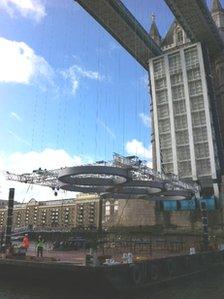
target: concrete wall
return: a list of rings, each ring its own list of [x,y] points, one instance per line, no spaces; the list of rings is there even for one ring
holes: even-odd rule
[[[127,201],[125,200],[119,200],[118,221],[117,225],[128,226],[141,226],[139,225],[146,226],[155,225],[155,202],[152,202],[139,199],[133,200],[135,199],[131,199]]]

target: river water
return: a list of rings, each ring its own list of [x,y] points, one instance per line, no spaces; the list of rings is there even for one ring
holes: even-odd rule
[[[156,289],[138,292],[134,294],[110,295],[108,292],[100,295],[95,295],[89,292],[88,291],[88,281],[86,285],[86,289],[82,293],[74,291],[72,292],[68,292],[59,288],[52,289],[48,288],[42,288],[41,286],[34,283],[32,285],[24,283],[22,286],[15,282],[0,282],[0,299],[65,299],[73,299],[71,298],[80,299],[190,299],[224,299],[224,270],[223,272],[219,272],[203,274],[199,277],[186,278],[186,280],[181,282],[176,282],[171,285],[164,287],[160,287]]]

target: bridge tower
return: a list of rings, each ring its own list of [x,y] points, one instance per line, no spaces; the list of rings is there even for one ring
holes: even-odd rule
[[[149,33],[150,37],[154,40],[157,45],[160,46],[161,42],[162,39],[157,26],[156,23],[155,19],[155,15],[153,13],[152,15],[152,22]]]
[[[153,106],[151,101],[150,106],[151,124],[151,129],[152,127],[151,134],[152,153],[152,157],[153,169],[157,170],[157,165],[156,161],[157,159],[156,155],[155,138],[154,129],[153,110]],[[149,32],[150,37],[154,40],[157,45],[160,46],[162,41],[162,38],[159,32],[159,30],[156,23],[155,15],[153,13],[152,16],[152,21],[151,26]],[[149,81],[150,95],[152,99],[152,94],[151,83],[149,79]],[[149,73],[149,77],[150,79],[150,75]]]
[[[174,20],[167,34],[160,44],[163,50],[163,54],[149,60],[149,65],[151,84],[153,119],[154,123],[153,130],[154,130],[153,147],[156,158],[156,170],[168,173],[172,173],[187,181],[197,181],[202,187],[202,194],[207,195],[212,194],[219,195],[218,180],[219,163],[218,162],[216,148],[216,139],[213,133],[213,117],[210,102],[213,100],[210,94],[209,86],[207,81],[208,73],[206,66],[206,56],[204,52],[204,47],[202,43],[192,43],[178,21]]]
[[[219,0],[213,0],[212,5],[211,11],[212,17],[216,25],[219,30],[222,37],[224,40],[224,9],[223,9],[221,4]]]

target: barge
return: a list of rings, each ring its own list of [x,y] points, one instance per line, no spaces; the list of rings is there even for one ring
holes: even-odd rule
[[[217,252],[205,252],[189,255],[183,255],[152,260],[147,260],[126,264],[122,264],[91,266],[80,266],[70,263],[50,261],[41,261],[10,259],[0,259],[0,280],[4,279],[18,281],[22,283],[36,284],[45,286],[73,288],[79,290],[88,289],[96,292],[105,289],[113,291],[124,291],[137,290],[167,283],[181,278],[185,278],[200,273],[213,270],[224,266],[224,250]]]

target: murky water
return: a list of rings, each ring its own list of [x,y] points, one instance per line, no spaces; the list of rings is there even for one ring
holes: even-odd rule
[[[31,285],[24,282],[23,286],[15,282],[7,283],[0,282],[0,299],[65,299],[105,299],[157,299],[220,299],[224,298],[224,272],[203,274],[199,277],[191,278],[181,282],[176,282],[171,285],[164,287],[160,287],[154,290],[150,289],[145,291],[129,294],[111,295],[107,293],[99,295],[95,295],[88,291],[88,282],[86,285],[86,290],[81,293],[77,293],[76,291],[70,292],[61,289],[57,287],[57,289],[43,288],[35,283]]]

